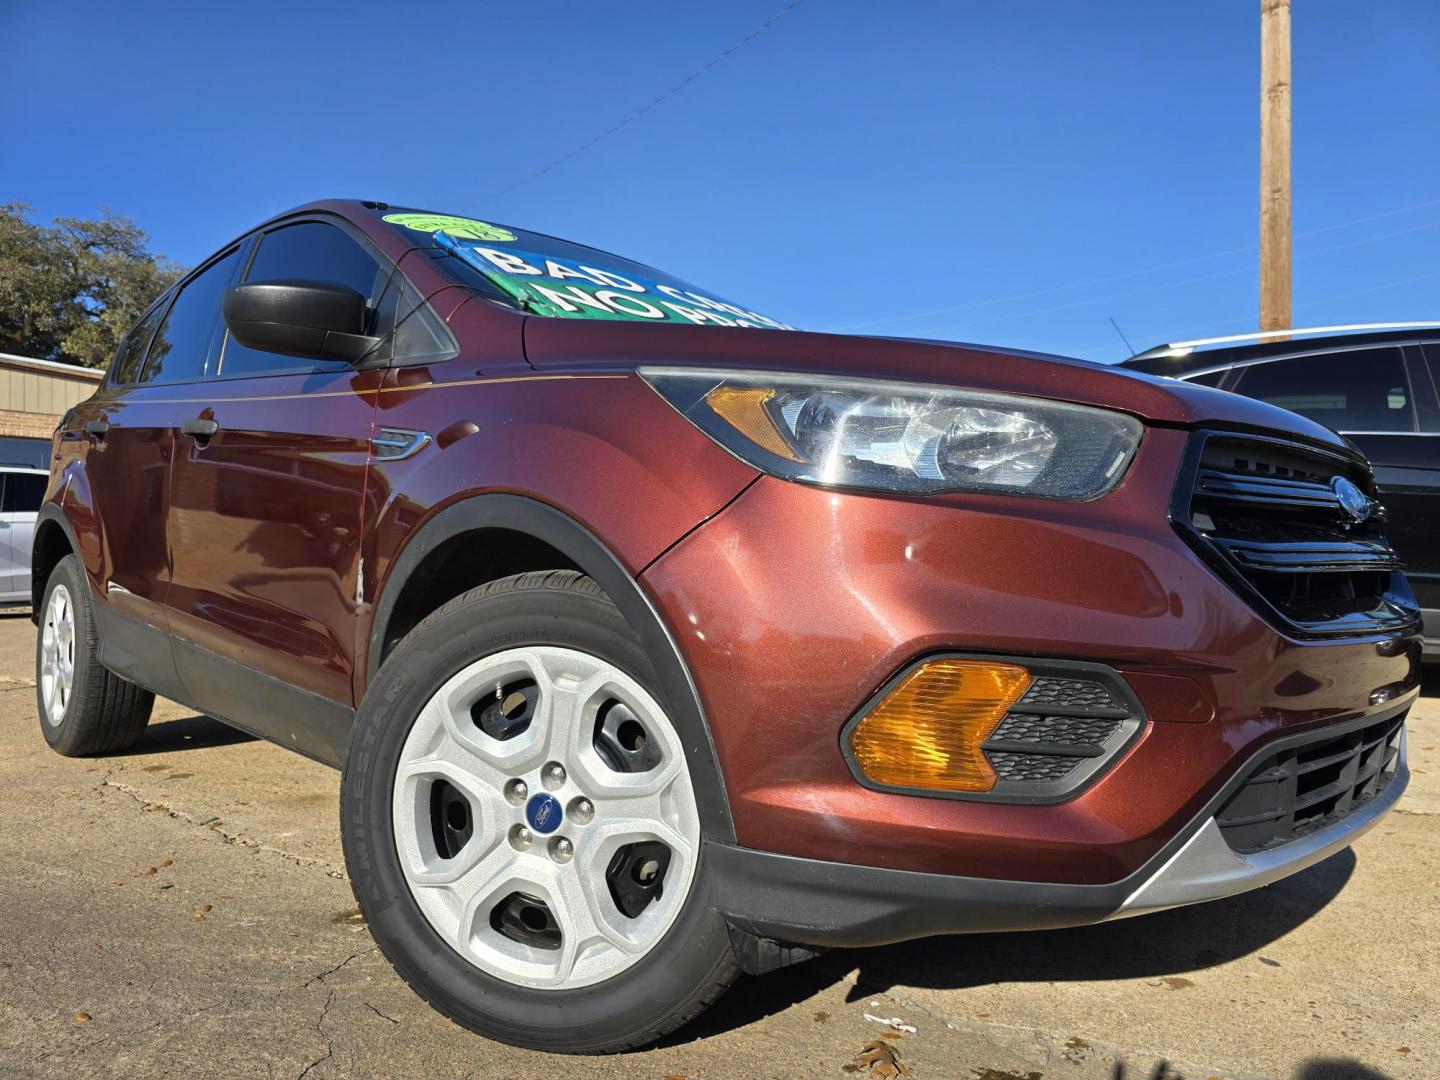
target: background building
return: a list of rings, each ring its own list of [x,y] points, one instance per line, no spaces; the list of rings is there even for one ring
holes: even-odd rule
[[[103,376],[102,371],[71,365],[0,353],[0,463],[48,468],[51,434],[66,410],[93,394]]]

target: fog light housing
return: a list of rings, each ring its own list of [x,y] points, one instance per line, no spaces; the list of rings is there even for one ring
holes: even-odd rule
[[[1031,684],[1031,672],[1017,664],[949,658],[927,661],[914,668],[850,729],[847,749],[861,774],[879,786],[958,793],[987,793],[996,784],[996,774],[980,747]]]

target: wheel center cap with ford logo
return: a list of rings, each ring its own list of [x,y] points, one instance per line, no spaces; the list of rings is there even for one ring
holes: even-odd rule
[[[563,818],[563,812],[560,802],[550,794],[541,793],[533,796],[526,805],[526,818],[531,828],[538,834],[550,834],[558,828]]]
[[[1337,476],[1331,480],[1330,486],[1342,511],[1356,523],[1363,523],[1372,515],[1373,503],[1359,487],[1345,477]]]

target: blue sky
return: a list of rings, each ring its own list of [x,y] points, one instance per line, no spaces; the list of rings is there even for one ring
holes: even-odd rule
[[[615,249],[801,326],[997,343],[1115,361],[1125,355],[1111,316],[1136,346],[1256,326],[1258,3],[1254,1],[981,3],[809,0],[633,122],[533,179],[511,186],[594,138],[694,73],[785,6],[787,0],[595,3],[188,3],[1,0],[0,200],[28,200],[42,217],[95,215],[103,205],[136,218],[162,252],[189,264],[269,214],[318,196],[357,196],[485,217]],[[1295,318],[1303,324],[1440,317],[1440,7],[1431,0],[1301,0],[1294,19]]]

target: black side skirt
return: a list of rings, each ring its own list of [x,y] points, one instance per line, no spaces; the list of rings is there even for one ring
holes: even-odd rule
[[[100,661],[117,675],[250,734],[256,735],[336,768],[343,764],[355,711],[347,705],[295,687],[168,634],[163,630],[98,602],[93,607],[100,644]]]

